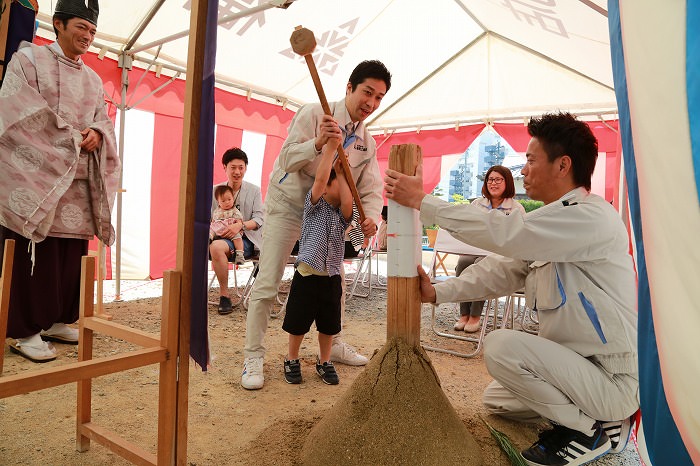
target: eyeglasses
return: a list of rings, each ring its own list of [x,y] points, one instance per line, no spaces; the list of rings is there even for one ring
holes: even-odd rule
[[[505,181],[504,178],[488,178],[487,181],[488,184],[500,184]]]

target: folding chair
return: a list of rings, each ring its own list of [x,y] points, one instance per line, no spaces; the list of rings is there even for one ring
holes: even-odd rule
[[[436,276],[438,268],[442,268],[446,276],[450,275],[444,262],[448,255],[452,254],[461,255],[470,254],[468,255],[485,256],[492,253],[480,248],[469,245],[451,236],[448,231],[439,228],[433,248],[433,254],[429,270],[432,277]]]
[[[536,311],[526,306],[524,290],[520,290],[507,297],[506,304],[506,315],[503,319],[509,319],[511,323],[511,328],[515,328],[515,321],[519,323],[520,330],[533,334],[537,334],[539,330],[539,324]]]
[[[434,334],[441,337],[474,343],[477,343],[472,352],[462,352],[433,346],[423,345],[424,349],[432,351],[446,353],[465,358],[473,357],[479,354],[482,350],[484,338],[487,332],[487,327],[491,327],[492,331],[497,328],[499,305],[499,298],[494,298],[486,301],[482,315],[482,322],[478,337],[459,335],[437,330],[436,309],[440,306],[435,304],[431,304],[431,329]],[[503,317],[500,328],[504,328],[507,320]]]
[[[467,244],[454,238],[445,229],[439,229],[433,248],[433,255],[428,272],[433,282],[449,279],[450,275],[444,262],[449,254],[464,254],[485,256],[491,254],[490,252]],[[461,341],[476,343],[474,350],[466,353],[430,346],[423,346],[427,350],[447,353],[466,358],[475,356],[482,350],[483,340],[487,332],[489,324],[493,329],[497,328],[497,323],[499,307],[499,298],[487,300],[482,314],[482,324],[478,337],[460,335],[439,331],[436,327],[436,311],[438,305],[431,305],[431,330],[438,336]],[[444,271],[445,276],[436,277],[439,267]],[[505,325],[506,319],[501,322],[501,328]]]
[[[248,307],[253,284],[255,280],[259,266],[258,262],[256,260],[254,269],[250,275],[242,293],[242,305],[246,310]],[[288,297],[288,292],[283,292],[278,289],[277,298],[276,296],[277,303],[281,306],[279,310],[275,311],[271,309],[270,313],[270,317],[277,318],[283,314],[285,310]],[[286,266],[292,266],[296,263],[297,257],[294,253],[287,258]]]
[[[229,271],[229,281],[232,274],[233,276],[234,286],[228,288],[233,291],[230,296],[233,306],[237,305],[242,302],[244,294],[238,290],[238,284],[237,271],[239,266],[234,263],[235,259],[234,254],[229,259],[229,263],[233,263],[233,267]],[[257,272],[257,263],[258,257],[257,255],[245,262],[249,261],[253,263],[253,270],[250,275],[251,277],[256,270]],[[208,289],[210,292],[217,278],[214,272],[208,284]],[[209,300],[208,303],[212,305],[218,305],[218,301],[213,301]],[[208,263],[212,263],[210,259]],[[250,276],[248,281],[250,282]],[[213,267],[211,267],[212,271]]]
[[[345,258],[343,262],[344,267],[349,264],[356,264],[355,274],[352,278],[348,278],[346,272],[346,301],[355,296],[367,298],[371,293],[372,288],[371,277],[372,263],[371,265],[372,251],[372,240],[369,245],[364,249],[355,257]],[[356,288],[362,283],[361,290],[366,288],[366,292],[362,292]]]

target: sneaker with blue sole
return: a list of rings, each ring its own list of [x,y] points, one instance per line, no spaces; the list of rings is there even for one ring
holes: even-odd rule
[[[521,454],[526,463],[531,466],[573,466],[582,465],[599,457],[608,452],[611,447],[611,443],[605,432],[599,423],[595,423],[593,434],[589,435],[560,425],[554,425],[553,429],[540,433],[539,438],[529,449],[524,450]]]

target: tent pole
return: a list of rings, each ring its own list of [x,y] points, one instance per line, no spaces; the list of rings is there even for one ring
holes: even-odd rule
[[[165,1],[166,0],[158,0],[151,8],[148,13],[141,22],[132,33],[129,38],[123,50],[129,50],[136,42],[145,29],[150,23]]]
[[[117,192],[116,207],[117,205],[116,221],[116,225],[115,282],[115,296],[114,301],[118,302],[122,301],[120,293],[121,269],[121,257],[122,205],[123,182],[124,160],[124,146],[126,101],[126,97],[128,85],[128,68],[123,60],[121,60],[122,73],[121,74],[121,101],[118,107],[120,111],[119,116],[120,120],[119,133],[118,153],[121,164],[120,174]]]
[[[224,17],[218,20],[217,24],[221,25],[243,17],[245,17],[271,8],[280,7],[286,8],[291,1],[285,2],[278,0],[272,0],[268,2]],[[185,30],[161,39],[126,51],[127,53],[132,55],[169,42],[186,37],[190,35],[190,30]]]

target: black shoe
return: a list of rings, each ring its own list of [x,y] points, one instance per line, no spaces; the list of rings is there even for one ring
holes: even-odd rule
[[[287,383],[292,384],[301,384],[302,380],[301,368],[299,359],[291,360],[285,359],[284,364],[284,376]]]
[[[331,385],[335,385],[339,384],[339,379],[333,363],[329,361],[322,364],[317,360],[316,365],[316,370],[319,376],[320,376],[324,383]]]
[[[606,453],[611,448],[611,443],[600,424],[596,422],[595,430],[590,437],[583,433],[563,426],[555,425],[553,429],[540,433],[539,440],[528,449],[523,451],[522,455],[528,465],[535,466],[547,465],[552,466],[572,466],[584,464]]]
[[[232,313],[233,310],[231,301],[228,297],[222,296],[220,296],[220,299],[218,309],[218,313],[221,315],[226,315]]]

